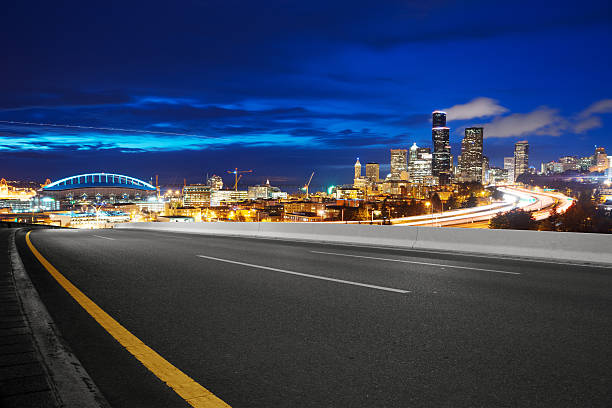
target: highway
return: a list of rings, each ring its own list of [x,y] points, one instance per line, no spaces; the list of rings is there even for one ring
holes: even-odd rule
[[[571,198],[557,192],[542,191],[541,189],[530,189],[514,186],[501,186],[496,188],[505,194],[503,201],[497,201],[490,204],[462,209],[450,210],[438,213],[433,211],[429,214],[414,216],[393,218],[388,221],[393,225],[406,226],[420,226],[484,228],[488,228],[489,220],[498,214],[518,208],[532,213],[536,220],[541,220],[550,216],[550,212],[556,204],[558,213],[563,213],[570,207],[573,202]],[[368,221],[332,221],[326,223],[330,224],[339,223],[363,223]],[[379,225],[384,221],[380,219],[371,222]]]
[[[607,268],[419,251],[128,230],[35,230],[29,236],[32,246],[60,273],[109,316],[175,368],[232,407],[601,407],[612,405],[612,268]],[[159,380],[156,369],[149,370],[107,330],[83,309],[34,256],[22,231],[16,241],[25,266],[62,335],[113,407],[187,407],[186,398]]]

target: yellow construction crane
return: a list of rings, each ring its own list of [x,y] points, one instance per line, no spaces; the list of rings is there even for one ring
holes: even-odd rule
[[[231,171],[227,171],[227,173],[236,175],[235,176],[235,183],[234,188],[236,192],[237,190],[238,182],[242,177],[243,173],[251,173],[254,171],[252,170],[238,170],[238,168],[235,168],[235,169]]]
[[[306,200],[310,199],[309,198],[309,186],[313,177],[315,172],[313,171],[308,181],[304,186],[302,189],[303,190],[306,192]]]

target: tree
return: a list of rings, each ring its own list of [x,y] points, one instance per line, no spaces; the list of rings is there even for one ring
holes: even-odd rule
[[[438,194],[436,192],[430,199],[432,207],[434,212],[439,211],[441,210],[442,206],[442,202]]]
[[[540,231],[557,231],[559,227],[560,216],[557,211],[557,206],[555,205],[551,210],[549,217],[539,222],[538,229]]]
[[[590,193],[582,192],[579,197],[565,213],[560,216],[559,230],[569,232],[587,232],[608,233],[612,233],[612,219],[596,206],[592,199]]]
[[[475,195],[472,192],[468,198],[462,205],[462,208],[469,208],[476,207],[478,202],[478,201]]]
[[[491,198],[494,200],[499,201],[503,200],[504,194],[504,193],[497,189],[494,189],[492,193],[491,194]]]
[[[505,229],[528,230],[533,230],[537,228],[537,224],[531,213],[523,211],[522,209],[514,209],[505,213],[500,213],[491,219],[489,228],[494,229]]]

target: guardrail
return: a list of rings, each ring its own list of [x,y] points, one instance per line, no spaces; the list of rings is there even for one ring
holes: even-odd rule
[[[313,223],[262,223],[238,222],[196,223],[152,222],[119,224],[114,228],[125,229],[152,230],[183,233],[264,238],[352,244],[368,246],[382,246],[411,249],[431,250],[530,258],[588,263],[612,264],[612,235],[604,234],[506,230],[422,227],[417,226],[409,227],[369,225]]]
[[[0,221],[0,228],[29,228],[48,229],[52,229],[67,228],[53,225],[39,224],[28,223],[16,222],[4,221]]]

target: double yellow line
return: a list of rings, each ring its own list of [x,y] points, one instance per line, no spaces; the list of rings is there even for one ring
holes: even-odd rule
[[[169,362],[131,333],[103,310],[84,294],[58,271],[50,262],[45,259],[32,243],[30,239],[31,231],[26,234],[26,242],[33,254],[44,267],[54,278],[83,308],[89,314],[114,338],[129,352],[157,377],[163,381],[190,405],[197,408],[227,408],[231,407]]]

